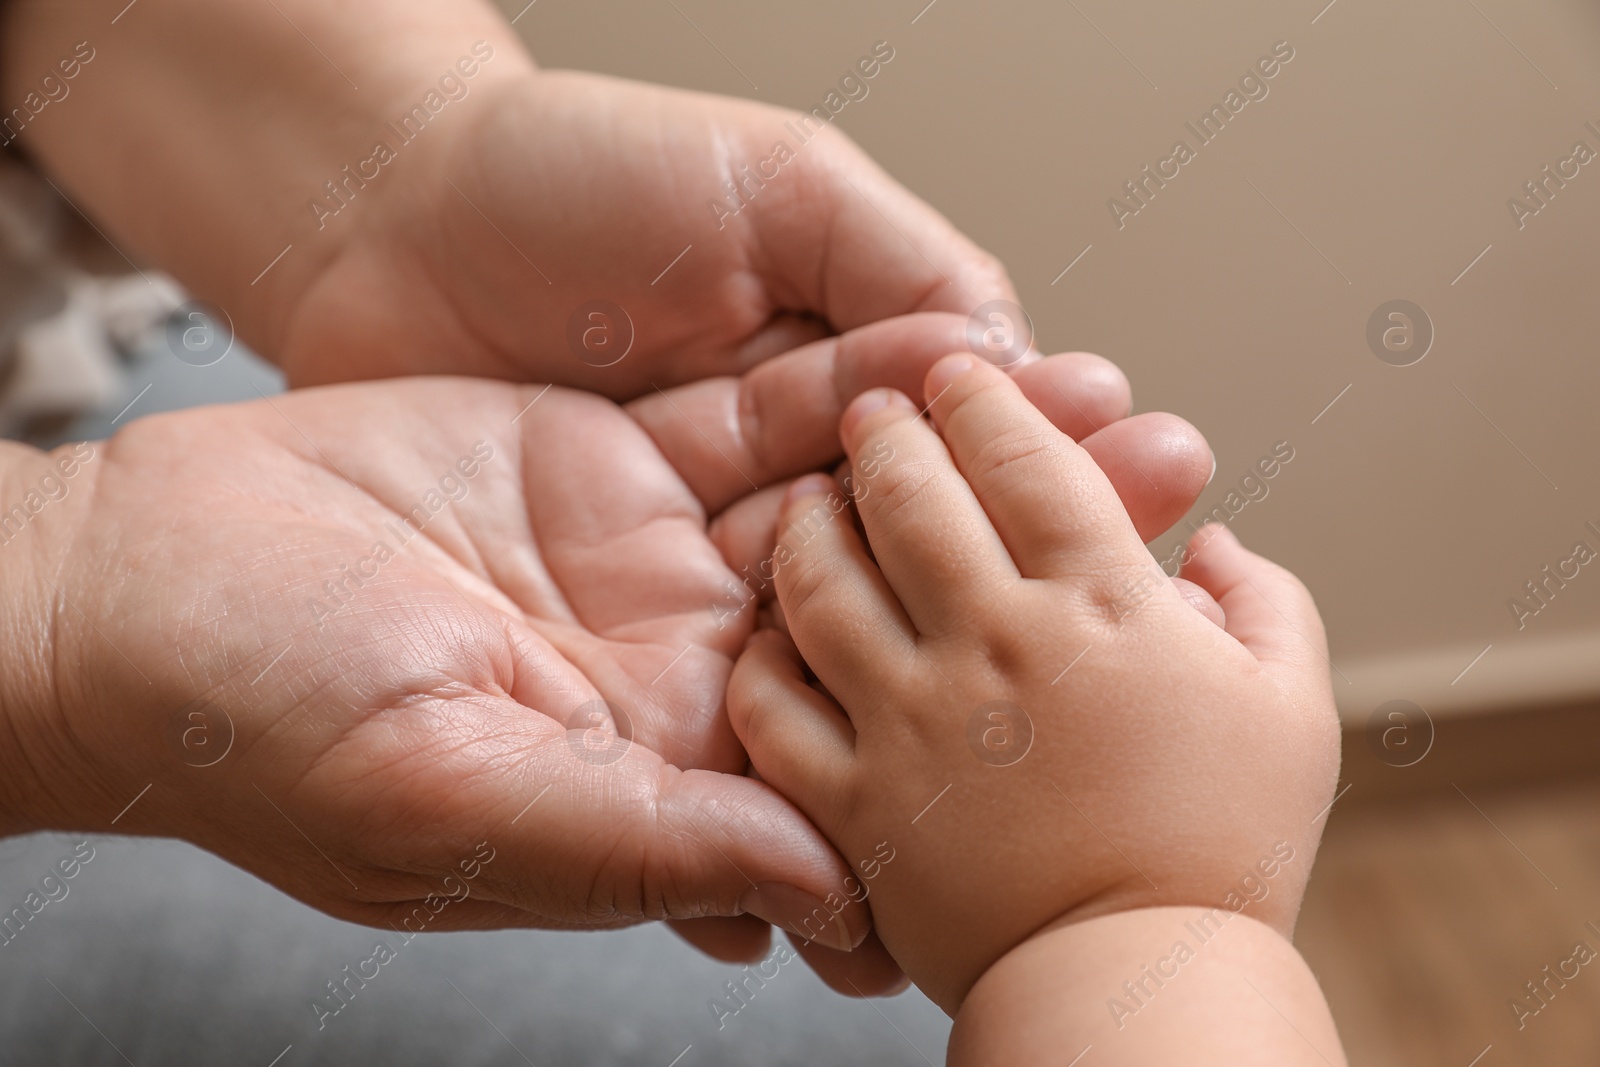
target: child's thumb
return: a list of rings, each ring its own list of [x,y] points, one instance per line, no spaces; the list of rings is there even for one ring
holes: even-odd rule
[[[1221,605],[1226,617],[1225,630],[1255,655],[1260,662],[1282,678],[1312,679],[1325,687],[1332,664],[1328,657],[1326,633],[1311,594],[1294,574],[1244,547],[1228,527],[1209,523],[1191,538],[1181,576],[1206,590]]]

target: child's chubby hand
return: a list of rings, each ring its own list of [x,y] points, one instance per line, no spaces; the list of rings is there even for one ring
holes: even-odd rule
[[[771,631],[751,639],[728,689],[731,719],[761,777],[794,801],[860,870],[878,933],[909,976],[951,1013],[987,968],[1038,931],[1133,909],[1179,906],[1228,908],[1290,934],[1337,777],[1338,735],[1321,623],[1307,590],[1287,571],[1245,550],[1229,531],[1209,526],[1196,536],[1180,583],[1171,582],[1153,561],[1104,475],[1081,448],[1051,425],[1000,371],[967,356],[950,356],[925,381],[932,426],[906,396],[883,389],[861,396],[842,422],[860,528],[827,479],[799,482],[785,504],[776,583],[791,640]],[[1214,598],[1209,619],[1192,604]]]

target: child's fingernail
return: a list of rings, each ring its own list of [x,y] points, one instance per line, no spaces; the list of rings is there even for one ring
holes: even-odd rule
[[[941,359],[930,371],[925,382],[925,389],[930,403],[959,377],[972,369],[975,365],[974,357],[966,355],[953,355]]]
[[[1210,475],[1208,477],[1206,485],[1209,486],[1214,479],[1218,468],[1218,461],[1215,453],[1213,451],[1213,461]]]
[[[823,474],[809,474],[798,479],[790,486],[780,506],[785,510],[799,500],[812,495],[823,495],[833,492],[836,486],[834,481],[830,476]]]
[[[829,948],[847,952],[853,950],[855,944],[841,912],[837,913],[811,894],[785,884],[765,882],[746,890],[739,903],[742,910],[791,933]]]
[[[916,411],[910,400],[904,394],[892,389],[873,389],[855,398],[847,408],[841,422],[841,431],[847,438],[862,420],[875,413],[891,407],[903,410]]]

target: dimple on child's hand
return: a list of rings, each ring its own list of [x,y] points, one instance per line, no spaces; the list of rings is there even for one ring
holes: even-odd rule
[[[1308,592],[1291,574],[1244,549],[1229,531],[1209,526],[1195,537],[1182,576],[1216,600],[1226,618],[1220,629],[1154,563],[1105,477],[1084,451],[1050,424],[1000,371],[967,356],[940,361],[925,382],[932,426],[905,395],[883,389],[861,396],[845,414],[841,431],[852,465],[849,502],[824,478],[798,482],[785,505],[775,581],[791,640],[772,632],[754,637],[734,672],[727,697],[732,721],[760,776],[795,802],[862,872],[856,897],[868,900],[883,943],[924,991],[952,1012],[989,965],[1042,928],[1137,908],[1190,904],[1248,914],[1287,934],[1294,922],[1337,773],[1338,737],[1322,626]]]

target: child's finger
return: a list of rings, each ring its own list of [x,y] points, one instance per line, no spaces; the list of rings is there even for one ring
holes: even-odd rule
[[[894,690],[909,681],[911,666],[905,657],[895,658],[899,649],[909,648],[908,657],[915,652],[915,632],[885,578],[870,558],[850,518],[848,503],[826,475],[810,475],[794,483],[783,508],[773,561],[784,626],[819,677],[857,682],[862,691],[837,693],[844,702],[872,691]]]
[[[710,523],[707,535],[737,577],[737,584],[730,589],[730,602],[760,606],[776,600],[776,546],[779,518],[793,482],[785,481],[753,493],[738,500]],[[840,494],[848,493],[848,466],[842,464],[835,470],[834,483]],[[856,522],[852,511],[848,521]]]
[[[926,387],[931,412],[962,476],[980,502],[1020,573],[1039,578],[1074,575],[1147,558],[1142,542],[1102,471],[1086,451],[1054,428],[1007,376],[972,356],[948,356],[930,372]]]
[[[735,666],[727,687],[728,716],[758,775],[813,818],[832,814],[846,783],[854,755],[855,730],[837,703],[808,686],[801,657],[789,639],[772,630],[754,634]]]
[[[1172,584],[1182,598],[1204,617],[1223,630],[1227,630],[1226,614],[1212,595],[1202,587],[1182,577],[1171,578]]]
[[[1245,548],[1229,528],[1214,523],[1201,528],[1189,542],[1187,557],[1180,574],[1212,595],[1226,614],[1225,629],[1265,665],[1284,669],[1299,679],[1309,676],[1326,685],[1331,666],[1323,624],[1309,591],[1291,572]]]
[[[867,537],[882,573],[920,633],[935,635],[965,623],[950,605],[970,602],[1016,580],[1018,573],[984,510],[939,436],[903,394],[879,389],[859,397],[847,410],[840,429],[852,462],[852,493]],[[991,367],[989,372],[1005,381],[1004,373]]]
[[[729,606],[736,607],[747,603],[752,605],[771,601],[775,595],[775,554],[778,515],[791,483],[782,482],[739,499],[711,522],[708,536],[736,576],[736,586],[730,589]]]
[[[1146,413],[1117,421],[1081,439],[1082,447],[1102,470],[1121,501],[1142,540],[1149,541],[1172,527],[1193,505],[1209,479],[1213,466],[1212,451],[1200,432],[1179,417],[1164,413]],[[789,483],[783,482],[738,499],[711,522],[710,537],[755,603],[771,601],[773,593],[771,575],[777,513]],[[1051,357],[1025,368],[1046,367],[1065,357]],[[745,594],[734,590],[737,600],[746,600]],[[1051,389],[1059,407],[1062,395]]]

